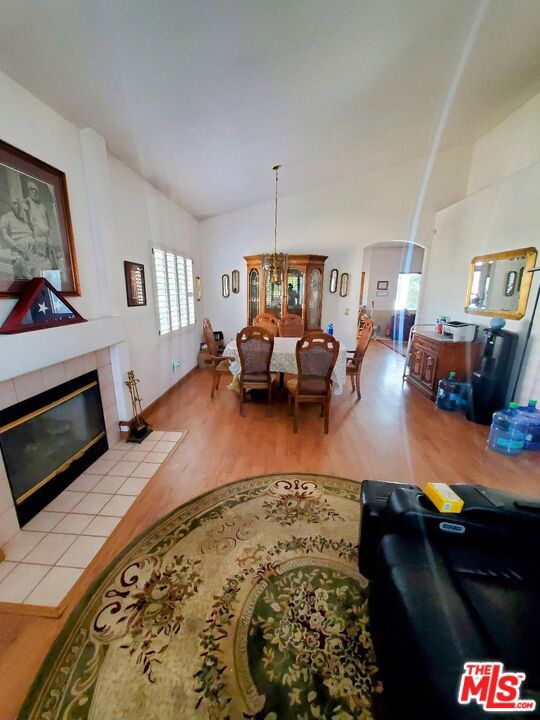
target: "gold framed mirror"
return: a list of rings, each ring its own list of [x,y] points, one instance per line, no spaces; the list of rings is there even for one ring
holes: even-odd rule
[[[535,248],[530,247],[479,256],[472,259],[470,265],[469,278],[465,301],[465,309],[466,313],[488,316],[496,316],[512,319],[521,319],[525,315],[532,279],[532,273],[528,272],[535,266],[537,252]]]

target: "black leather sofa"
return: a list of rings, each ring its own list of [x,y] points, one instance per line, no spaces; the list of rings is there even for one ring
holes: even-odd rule
[[[440,514],[418,487],[366,480],[362,485],[362,509],[359,569],[372,583],[370,602],[371,629],[391,720],[467,720],[540,716],[540,503],[477,486],[453,485],[453,489],[466,501],[461,514]],[[525,672],[527,677],[520,696],[536,700],[537,710],[530,712],[486,712],[479,704],[459,705],[457,698],[465,661],[501,661],[507,670]]]

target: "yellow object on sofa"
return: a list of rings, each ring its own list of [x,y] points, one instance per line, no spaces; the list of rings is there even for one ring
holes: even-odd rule
[[[460,513],[464,504],[463,500],[445,483],[436,483],[428,482],[424,491],[439,511],[446,513]]]

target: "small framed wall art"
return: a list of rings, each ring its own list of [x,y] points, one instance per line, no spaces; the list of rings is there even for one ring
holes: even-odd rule
[[[232,293],[237,295],[240,291],[240,272],[237,270],[233,270],[231,274],[231,285]]]
[[[349,287],[349,274],[347,273],[342,273],[341,275],[340,286],[340,297],[345,297],[348,295]]]
[[[196,300],[199,301],[201,300],[202,294],[201,281],[201,277],[196,275],[195,280],[195,288]]]
[[[143,306],[147,305],[145,281],[145,276],[144,265],[139,263],[128,261],[124,261],[124,270],[126,287],[127,301],[128,307]]]
[[[230,295],[230,281],[229,276],[228,274],[224,274],[223,273],[221,283],[222,281],[222,296],[227,299]]]
[[[335,267],[331,272],[330,275],[329,292],[332,293],[336,293],[338,284],[338,275],[339,275],[338,271]]]
[[[385,280],[380,280],[378,281],[377,282],[377,290],[388,290],[389,285],[389,281]]]

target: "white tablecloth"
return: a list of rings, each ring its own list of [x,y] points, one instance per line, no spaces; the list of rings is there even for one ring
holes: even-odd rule
[[[271,372],[282,372],[286,373],[297,374],[296,354],[295,355],[298,338],[276,337],[274,340],[274,348],[270,368]],[[339,354],[332,375],[334,394],[342,394],[346,380],[346,355],[347,348],[341,343]],[[236,344],[236,340],[232,340],[227,345],[223,353],[224,356],[231,356],[236,359],[230,363],[230,370],[234,376],[240,375],[240,366]]]

